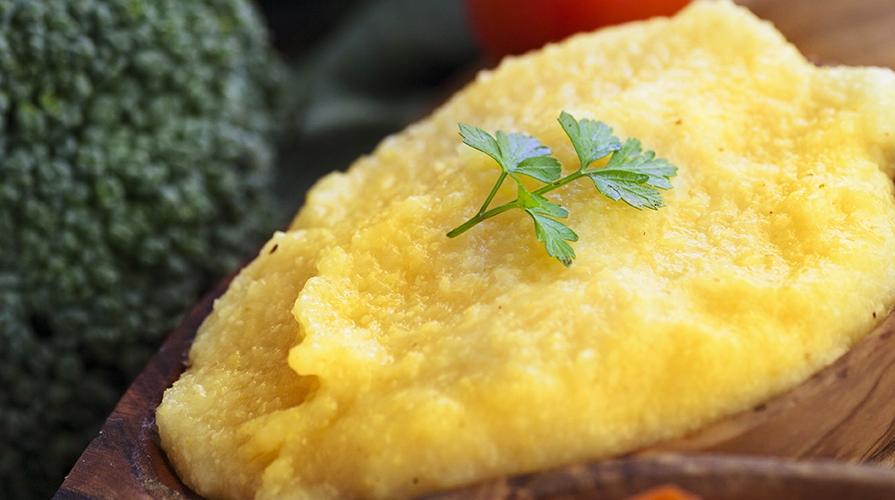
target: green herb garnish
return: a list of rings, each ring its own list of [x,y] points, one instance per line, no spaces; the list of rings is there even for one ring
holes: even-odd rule
[[[622,142],[612,134],[612,129],[602,122],[585,119],[578,121],[564,110],[558,120],[577,153],[580,165],[577,171],[562,178],[562,164],[551,156],[552,151],[535,138],[524,134],[509,134],[499,131],[493,136],[481,128],[459,123],[460,134],[465,144],[492,157],[502,168],[496,183],[476,215],[448,233],[447,237],[456,237],[481,222],[511,209],[519,208],[529,214],[534,222],[537,239],[544,243],[549,255],[556,258],[566,266],[570,266],[576,254],[568,242],[578,240],[578,235],[566,225],[555,219],[568,217],[568,211],[560,205],[549,201],[544,194],[583,177],[589,177],[598,191],[614,201],[621,200],[640,210],[647,208],[655,210],[665,205],[660,190],[672,188],[669,178],[675,176],[677,168],[665,159],[656,158],[653,151],[642,152],[640,141],[631,137]],[[500,187],[508,176],[518,184],[516,200],[488,209]],[[546,185],[530,192],[520,180],[519,175],[526,175]],[[611,155],[603,167],[591,167],[593,163]]]

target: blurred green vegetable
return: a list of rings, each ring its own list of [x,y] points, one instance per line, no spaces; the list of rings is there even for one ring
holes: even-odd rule
[[[268,198],[284,70],[269,48],[266,28],[252,5],[243,0],[7,0],[0,2],[0,384],[0,497],[5,499],[50,497],[124,390],[164,336],[207,287],[250,255],[274,229]]]

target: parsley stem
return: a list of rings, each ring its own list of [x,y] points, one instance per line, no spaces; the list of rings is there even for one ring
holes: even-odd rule
[[[549,184],[533,192],[534,194],[541,195],[551,191],[576,180],[586,175],[584,174],[582,169]]]
[[[519,208],[519,202],[518,198],[490,210],[487,210],[497,191],[507,175],[504,171],[495,185],[486,201],[477,213],[463,224],[447,233],[447,236],[451,238],[458,236],[486,219],[493,217],[514,208]],[[534,194],[541,195],[574,181],[586,175],[582,169],[543,187],[535,191]]]
[[[447,233],[447,237],[452,238],[458,236],[483,221],[519,206],[517,199],[499,206],[485,212],[481,212],[481,211],[461,225]]]
[[[485,212],[495,196],[497,192],[503,183],[507,176],[507,171],[502,171],[497,181],[491,191],[489,195],[476,215],[480,215]]]
[[[499,207],[496,208],[502,208],[499,212],[491,213],[495,210],[487,211],[488,207],[493,200],[502,184],[507,176],[507,171],[502,171],[498,179],[487,198],[475,216],[474,216],[463,224],[447,233],[448,238],[455,237],[463,233],[485,219],[492,217],[513,207],[512,205],[505,208]]]

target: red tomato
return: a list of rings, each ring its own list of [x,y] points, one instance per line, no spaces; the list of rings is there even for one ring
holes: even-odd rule
[[[548,42],[561,40],[576,32],[589,31],[603,26],[663,15],[672,15],[687,4],[690,0],[465,0],[469,21],[478,42],[487,55],[495,60],[509,54],[518,54],[540,47]]]

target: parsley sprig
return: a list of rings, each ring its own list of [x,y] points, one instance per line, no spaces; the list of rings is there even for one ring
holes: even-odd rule
[[[447,233],[447,237],[456,237],[483,221],[512,209],[521,209],[533,219],[537,239],[544,243],[548,254],[569,267],[576,254],[569,243],[578,240],[578,235],[566,225],[555,219],[568,217],[569,212],[559,204],[550,201],[543,195],[564,185],[584,177],[589,177],[598,191],[614,201],[621,200],[639,210],[646,208],[655,210],[666,205],[660,191],[672,188],[669,178],[676,175],[677,168],[666,160],[656,157],[653,151],[643,152],[640,141],[632,137],[621,142],[603,122],[586,119],[578,120],[563,110],[558,121],[569,138],[578,156],[579,169],[562,177],[562,164],[551,156],[552,151],[535,138],[524,134],[508,134],[498,130],[494,136],[480,128],[460,123],[460,134],[465,144],[488,155],[500,165],[501,171],[497,181],[478,212],[463,224]],[[489,208],[498,191],[508,177],[517,183],[517,199],[493,208]],[[530,191],[522,184],[521,174],[545,184],[538,189]],[[610,155],[604,166],[596,167],[592,164]]]

